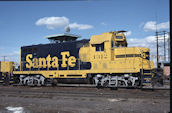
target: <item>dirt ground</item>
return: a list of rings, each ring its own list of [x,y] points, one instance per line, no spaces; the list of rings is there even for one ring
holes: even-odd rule
[[[116,90],[104,89],[89,88],[81,87],[32,87],[12,86],[0,86],[0,113],[170,113],[170,90],[157,90],[151,91],[153,90],[128,89],[120,89]]]

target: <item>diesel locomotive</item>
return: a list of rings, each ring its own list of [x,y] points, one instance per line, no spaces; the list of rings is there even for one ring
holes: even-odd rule
[[[67,33],[48,36],[46,38],[50,40],[50,43],[46,44],[42,44],[26,46],[21,46],[21,57],[20,66],[18,70],[10,71],[10,75],[14,82],[23,85],[30,85],[39,86],[51,83],[51,84],[55,85],[59,83],[85,83],[94,84],[98,87],[139,87],[145,85],[151,84],[151,80],[153,76],[152,71],[154,67],[153,63],[149,58],[149,49],[141,47],[127,47],[127,41],[123,31],[111,31],[113,32],[108,32],[93,36],[89,39],[85,39],[79,40],[80,36]],[[11,66],[7,68],[12,68]]]

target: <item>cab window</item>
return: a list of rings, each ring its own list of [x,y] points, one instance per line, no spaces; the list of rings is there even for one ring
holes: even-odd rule
[[[104,51],[104,43],[100,44],[97,44],[95,45],[96,49],[96,51]]]
[[[123,37],[121,36],[116,36],[116,39],[123,39]]]

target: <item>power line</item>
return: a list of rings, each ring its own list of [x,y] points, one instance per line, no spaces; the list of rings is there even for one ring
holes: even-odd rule
[[[157,54],[156,60],[157,62],[157,68],[159,68],[158,62],[159,64],[159,57],[158,59],[159,53],[159,47],[163,47],[162,46],[164,47],[164,61],[166,61],[166,41],[165,43],[166,39],[165,40],[167,32],[165,31],[163,31],[157,32],[157,29],[155,33],[156,33],[156,40]],[[159,44],[159,40],[164,40],[164,44],[161,46]],[[163,39],[159,39],[159,35],[163,35]]]

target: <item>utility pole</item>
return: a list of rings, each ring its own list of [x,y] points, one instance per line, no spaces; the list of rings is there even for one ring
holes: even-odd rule
[[[165,37],[166,31],[163,31],[164,39],[164,63],[166,60],[166,48],[165,41]]]
[[[159,68],[158,64],[159,62],[159,49],[160,45],[159,44],[159,40],[163,40],[164,40],[164,45],[163,43],[164,49],[164,58],[163,60],[165,63],[166,59],[166,41],[165,37],[166,39],[166,34],[169,32],[163,31],[157,32],[156,30],[155,34],[156,32],[156,39],[157,53],[157,60],[156,58],[157,62],[157,68]],[[159,39],[159,35],[158,37],[159,34],[161,38],[163,35],[163,38],[161,39]],[[169,41],[168,39],[167,41]],[[167,48],[169,49],[169,47]],[[169,50],[167,51],[169,52]],[[160,51],[160,53],[161,53],[161,52]]]
[[[159,60],[158,55],[159,57],[158,49],[159,45],[158,44],[158,32],[156,30],[156,38],[157,44],[156,42],[157,50],[157,60],[156,58],[157,62],[157,68],[159,68],[158,64]]]
[[[5,59],[7,56],[2,56],[4,59],[5,62]]]
[[[170,32],[168,32],[168,37],[169,35],[168,40],[168,60],[170,63],[170,53],[171,55],[170,50]]]

